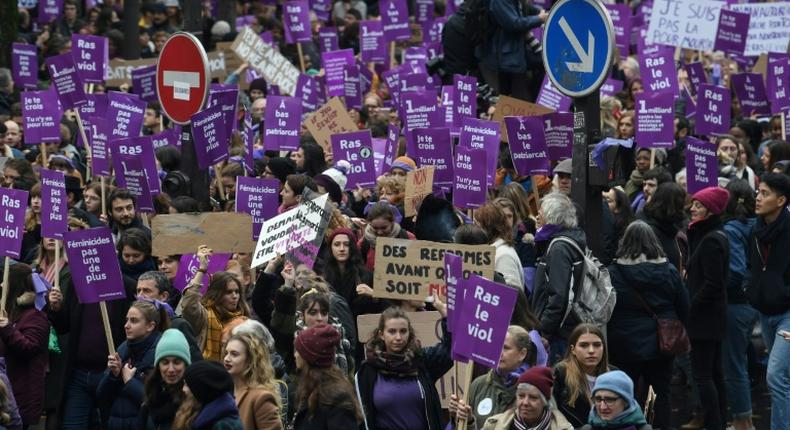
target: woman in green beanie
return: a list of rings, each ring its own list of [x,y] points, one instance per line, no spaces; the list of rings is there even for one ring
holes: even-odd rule
[[[168,329],[162,335],[155,351],[155,369],[146,380],[145,389],[145,398],[140,415],[140,429],[149,430],[170,430],[177,411],[184,398],[183,387],[185,370],[191,363],[189,345],[184,335],[178,329]]]
[[[629,428],[640,430],[652,430],[651,426],[647,423],[642,411],[634,397],[633,390],[633,382],[627,374],[619,370],[615,370],[600,375],[596,381],[592,393],[593,408],[590,412],[589,422],[579,430],[619,430]]]

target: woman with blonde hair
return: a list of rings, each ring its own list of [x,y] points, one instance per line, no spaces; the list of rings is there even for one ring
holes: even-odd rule
[[[602,137],[606,138],[609,137],[615,137],[617,133],[619,112],[622,110],[622,103],[617,98],[610,96],[605,96],[600,99],[601,117],[601,125]]]
[[[501,273],[504,277],[507,284],[512,287],[519,289],[523,289],[525,284],[524,274],[519,257],[514,248],[514,236],[510,228],[507,223],[507,219],[504,211],[498,206],[492,203],[489,203],[474,211],[474,222],[486,231],[490,244],[496,248],[495,263],[495,271]]]
[[[280,415],[280,392],[275,383],[274,371],[267,347],[254,336],[250,334],[237,334],[231,336],[225,347],[225,353],[223,364],[233,379],[236,403],[245,430],[275,430],[284,428]]]

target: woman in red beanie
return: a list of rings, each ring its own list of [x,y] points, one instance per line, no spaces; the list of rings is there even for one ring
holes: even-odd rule
[[[726,279],[729,269],[729,243],[727,235],[723,231],[723,224],[720,217],[727,205],[729,198],[728,190],[716,187],[709,187],[695,193],[692,197],[691,213],[692,219],[688,231],[690,254],[687,270],[687,283],[691,304],[687,326],[688,335],[692,345],[691,358],[694,378],[699,390],[700,398],[704,412],[705,429],[714,430],[724,430],[726,423],[725,417],[726,411],[724,376],[722,365],[721,345],[725,332],[727,313]]]
[[[336,347],[342,335],[331,325],[322,324],[301,331],[294,342],[296,365],[299,378],[295,406],[295,413],[290,428],[301,430],[356,429],[361,418],[352,387],[345,376],[334,363]]]
[[[520,376],[517,382],[517,392],[514,407],[503,413],[491,417],[486,420],[483,430],[506,430],[517,429],[546,430],[572,430],[573,427],[560,411],[550,404],[553,382],[553,371],[547,367],[534,367],[529,369]]]

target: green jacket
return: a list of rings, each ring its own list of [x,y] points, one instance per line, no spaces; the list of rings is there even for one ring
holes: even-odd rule
[[[506,411],[513,408],[516,394],[516,385],[507,388],[502,382],[500,378],[493,369],[486,374],[480,376],[471,383],[468,399],[468,403],[472,408],[474,419],[475,429],[481,429],[488,418]]]

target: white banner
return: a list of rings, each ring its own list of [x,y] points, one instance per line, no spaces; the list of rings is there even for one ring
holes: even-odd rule
[[[747,13],[751,16],[745,52],[745,56],[758,56],[763,53],[772,52],[786,53],[790,40],[790,2],[778,2],[774,3],[746,4],[736,4],[729,7],[735,11]]]
[[[696,50],[709,51],[713,49],[718,26],[720,10],[725,4],[724,2],[708,0],[655,0],[652,11],[646,39],[648,44],[659,44]]]

